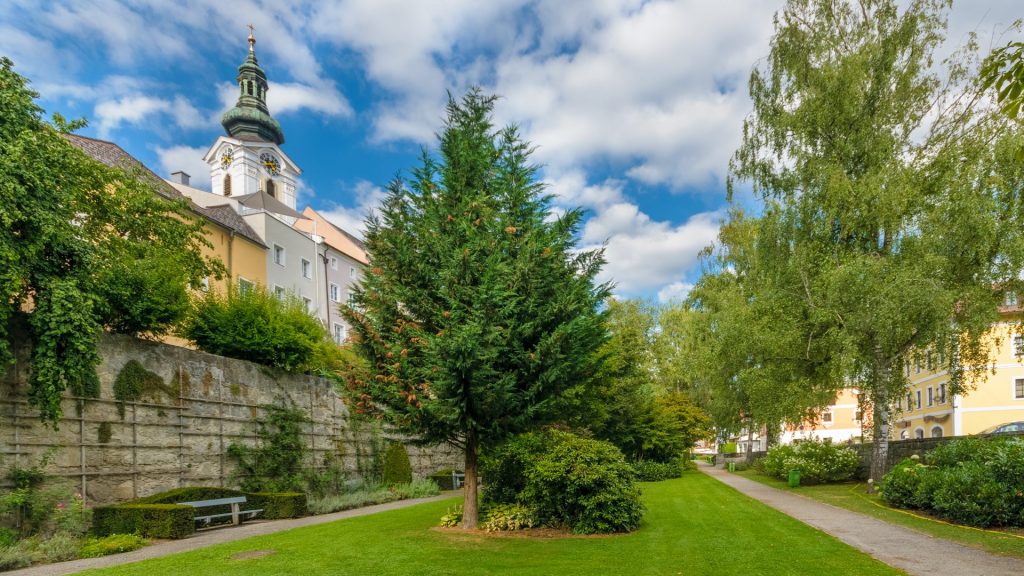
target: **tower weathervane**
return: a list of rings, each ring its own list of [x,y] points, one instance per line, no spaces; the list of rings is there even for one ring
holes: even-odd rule
[[[250,52],[254,52],[255,37],[254,36],[254,24],[248,24],[249,31],[249,35],[248,39]]]

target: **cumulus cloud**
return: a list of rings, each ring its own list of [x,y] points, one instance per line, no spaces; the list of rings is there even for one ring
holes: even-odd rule
[[[384,190],[368,181],[361,180],[347,191],[353,200],[346,205],[336,204],[325,210],[319,210],[324,217],[347,232],[359,238],[363,238],[365,231],[364,223],[367,216],[381,205],[387,194]]]
[[[587,229],[611,232],[604,245],[607,262],[600,279],[614,281],[617,294],[637,295],[660,290],[671,284],[681,282],[697,263],[700,250],[712,243],[717,236],[722,215],[718,212],[698,213],[678,226],[666,221],[656,221],[634,207],[618,205],[614,209],[597,214],[587,224],[583,236],[593,238],[598,232],[587,232]],[[591,241],[586,248],[598,248],[601,244]]]
[[[171,173],[178,171],[183,171],[190,175],[190,186],[209,191],[211,187],[210,176],[210,167],[203,161],[203,157],[207,150],[206,147],[172,146],[167,148],[157,147],[155,151],[159,168],[158,175],[164,178],[169,178]]]
[[[202,114],[186,99],[180,95],[170,99],[159,98],[143,94],[134,94],[111,100],[102,100],[97,103],[94,112],[98,125],[98,133],[101,138],[109,137],[110,132],[124,124],[138,125],[155,116],[165,116],[177,126],[184,129],[190,129],[204,126],[206,122]]]
[[[660,289],[657,294],[658,301],[662,303],[678,302],[685,299],[694,286],[692,283],[682,282],[674,282]]]

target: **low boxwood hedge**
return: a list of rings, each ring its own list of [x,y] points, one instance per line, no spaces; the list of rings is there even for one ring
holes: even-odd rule
[[[306,495],[301,493],[247,493],[233,489],[214,487],[184,487],[163,492],[121,504],[94,508],[93,532],[98,536],[132,533],[152,538],[182,538],[194,533],[195,508],[176,504],[180,502],[201,501],[245,495],[248,501],[240,506],[241,511],[263,509],[258,517],[268,519],[278,519],[300,517],[307,514]],[[201,515],[226,513],[230,512],[230,505],[202,508]]]
[[[262,509],[261,517],[267,519],[281,519],[301,517],[307,515],[307,498],[305,493],[291,492],[276,493],[266,492],[246,493],[248,499],[247,504],[254,509]]]
[[[146,537],[155,538],[181,539],[194,533],[194,520],[195,512],[193,507],[170,504],[156,504],[126,503],[112,506],[93,507],[93,519],[92,530],[94,534],[101,537],[116,534],[139,534]]]

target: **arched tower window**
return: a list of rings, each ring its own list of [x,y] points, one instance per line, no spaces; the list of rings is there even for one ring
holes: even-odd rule
[[[276,197],[276,189],[274,181],[270,179],[267,179],[265,187],[265,191],[272,197]]]
[[[232,196],[231,181],[231,174],[225,174],[223,178],[223,192],[224,196]]]
[[[253,95],[253,83],[249,80],[247,83],[247,91],[248,95]]]

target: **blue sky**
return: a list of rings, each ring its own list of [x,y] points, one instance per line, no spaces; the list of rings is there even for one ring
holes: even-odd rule
[[[580,206],[589,211],[580,246],[606,246],[605,278],[615,282],[617,295],[666,300],[683,296],[701,271],[696,253],[715,239],[725,206],[724,180],[730,155],[739,143],[742,120],[750,109],[745,86],[751,69],[766,53],[779,0],[487,0],[347,0],[317,2],[304,0],[63,1],[7,0],[0,16],[0,53],[14,59],[17,70],[31,79],[47,111],[90,120],[83,134],[113,140],[163,176],[183,168],[200,188],[210,184],[201,156],[223,130],[218,118],[236,99],[234,76],[247,51],[247,23],[256,25],[256,53],[270,80],[269,106],[285,131],[284,151],[304,169],[300,198],[348,229],[357,230],[364,216],[381,198],[381,187],[396,174],[415,165],[420,148],[434,144],[448,90],[458,95],[474,84],[501,96],[496,112],[499,124],[515,122],[538,149],[535,155],[559,207]],[[950,39],[959,44],[970,30],[978,31],[982,48],[1007,41],[996,33],[1024,14],[1018,0],[962,0],[950,14]]]

